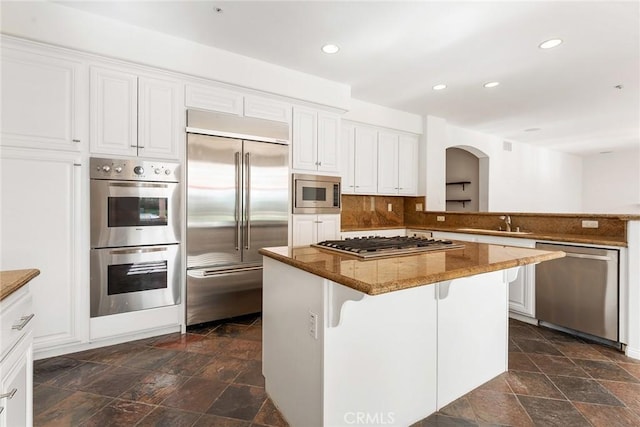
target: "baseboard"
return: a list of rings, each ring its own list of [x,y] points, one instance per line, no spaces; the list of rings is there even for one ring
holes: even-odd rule
[[[640,348],[634,348],[627,346],[625,350],[626,357],[627,356],[631,358],[640,360]]]
[[[532,318],[531,317],[512,312],[509,312],[509,317],[523,322],[526,323],[536,326],[538,325],[538,319]]]

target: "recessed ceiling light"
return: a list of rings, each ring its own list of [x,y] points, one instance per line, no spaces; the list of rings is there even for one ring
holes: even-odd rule
[[[551,39],[545,41],[541,43],[538,47],[542,49],[550,49],[558,46],[559,45],[563,42],[561,39]]]
[[[486,88],[492,88],[497,86],[501,84],[500,83],[496,81],[492,81],[494,82],[488,82],[483,85]]]
[[[437,91],[442,90],[448,87],[447,86],[446,84],[437,84],[432,87],[432,89]]]
[[[539,128],[534,128],[536,127],[532,128],[524,129],[525,132],[534,132],[542,130]]]
[[[214,7],[214,10],[215,12],[220,14],[223,13],[223,9],[219,7]]]
[[[338,46],[334,44],[327,44],[321,47],[323,52],[329,54],[333,54],[337,53],[340,49],[339,46]]]
[[[619,90],[623,89],[623,85],[619,84],[617,85],[615,85],[614,88]]]

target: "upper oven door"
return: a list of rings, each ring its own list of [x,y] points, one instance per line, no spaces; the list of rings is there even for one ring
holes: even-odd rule
[[[91,213],[91,247],[96,248],[177,243],[180,236],[179,213],[179,188],[177,183],[121,181],[111,180],[91,180],[90,189]]]

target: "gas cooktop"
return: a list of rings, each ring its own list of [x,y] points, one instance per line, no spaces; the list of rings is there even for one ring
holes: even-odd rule
[[[372,258],[414,254],[429,251],[434,251],[464,248],[464,245],[447,240],[440,240],[428,238],[399,236],[391,237],[371,236],[367,237],[352,238],[344,240],[333,240],[323,241],[313,245],[312,246],[357,256],[365,259]]]

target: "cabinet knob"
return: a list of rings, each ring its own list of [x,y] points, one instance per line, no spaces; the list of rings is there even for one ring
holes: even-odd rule
[[[73,139],[72,142],[76,143],[80,143],[82,141],[78,139]]]

